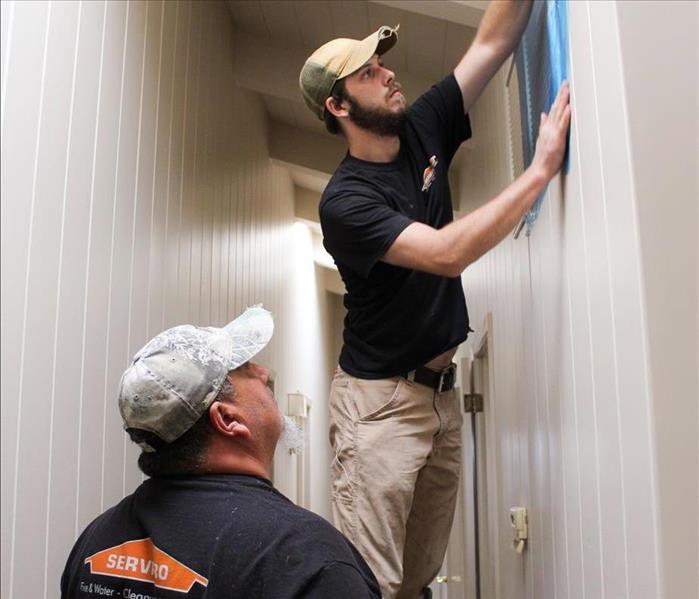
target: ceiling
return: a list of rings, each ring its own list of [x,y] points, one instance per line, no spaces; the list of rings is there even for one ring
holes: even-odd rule
[[[386,63],[395,71],[405,90],[409,101],[453,69],[475,35],[475,28],[487,3],[480,0],[460,1],[448,0],[376,1],[354,0],[228,0],[227,4],[231,13],[236,31],[234,65],[239,85],[259,93],[271,120],[320,135],[326,135],[322,122],[313,115],[303,103],[298,87],[298,76],[305,59],[320,45],[337,37],[364,38],[383,24],[400,25],[400,41],[386,56]]]

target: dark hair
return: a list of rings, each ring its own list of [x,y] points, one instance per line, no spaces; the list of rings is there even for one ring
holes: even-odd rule
[[[144,441],[150,445],[156,451],[143,451],[138,459],[138,466],[143,473],[150,477],[162,477],[186,474],[193,474],[200,471],[206,461],[208,447],[210,438],[214,430],[209,417],[208,408],[192,427],[170,444],[165,442],[152,432],[139,429],[129,428],[127,432],[133,441],[137,443]],[[229,380],[226,379],[214,401],[230,401],[234,396],[234,390]]]
[[[335,103],[339,105],[343,101],[349,99],[349,95],[346,89],[344,78],[336,81],[332,89],[329,97],[331,97]],[[334,135],[342,132],[340,124],[337,118],[325,108],[323,113],[325,126],[328,132]]]

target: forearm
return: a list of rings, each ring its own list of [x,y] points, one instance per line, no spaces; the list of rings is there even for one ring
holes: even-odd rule
[[[528,22],[532,4],[530,0],[497,0],[491,2],[482,19],[473,43],[454,70],[454,75],[461,89],[464,109],[468,111],[485,87],[518,44]]]
[[[497,196],[488,203],[438,231],[440,249],[445,256],[451,273],[460,272],[500,242],[513,228],[529,209],[551,179],[559,170],[564,156],[566,137],[570,121],[569,89],[566,82],[561,87],[548,115],[542,112],[535,153],[531,164],[524,173]]]
[[[414,222],[403,230],[382,258],[386,263],[449,277],[458,277],[465,268],[499,243],[514,227],[532,205],[547,184],[560,168],[563,159],[570,120],[569,90],[565,82],[561,87],[548,115],[542,112],[534,159],[525,172],[499,194],[485,205],[438,230],[426,224]]]
[[[517,179],[485,205],[438,230],[419,222],[411,223],[399,236],[382,259],[391,264],[448,277],[457,277],[471,264],[496,245],[511,231],[533,203],[546,184],[547,179],[539,168],[530,167]]]
[[[446,256],[445,262],[449,264],[452,275],[460,273],[469,265],[474,262],[504,239],[531,207],[547,183],[547,178],[537,167],[531,167],[488,203],[456,220],[438,231],[441,249]]]
[[[493,49],[502,55],[503,60],[512,53],[519,41],[526,27],[531,10],[532,4],[531,0],[493,0],[485,12],[478,29],[474,43],[482,44]]]

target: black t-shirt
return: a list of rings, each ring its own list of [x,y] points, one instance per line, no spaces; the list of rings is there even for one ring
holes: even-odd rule
[[[325,248],[333,257],[346,287],[344,302],[347,309],[340,365],[348,373],[359,378],[374,379],[390,377],[408,372],[465,340],[469,329],[467,310],[460,277],[449,278],[390,265],[380,260],[403,230],[415,220],[438,229],[453,221],[453,216],[447,171],[454,154],[462,142],[471,136],[469,117],[464,114],[462,96],[455,77],[451,74],[415,100],[409,110],[406,126],[400,137],[401,146],[398,158],[389,164],[363,161],[348,154],[335,172],[322,195],[319,209]]]
[[[229,599],[344,598],[348,599],[381,598],[378,584],[367,564],[349,541],[327,522],[315,514],[296,506],[275,489],[268,480],[243,475],[207,475],[147,480],[131,495],[93,521],[78,539],[70,555],[61,580],[61,597],[108,597],[134,599],[214,598]]]

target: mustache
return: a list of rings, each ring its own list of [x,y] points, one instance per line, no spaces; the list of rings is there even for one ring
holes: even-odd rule
[[[394,84],[396,85],[392,86],[387,94],[386,98],[389,98],[394,92],[398,91],[402,93],[402,86],[399,84]]]
[[[280,438],[279,440],[283,446],[290,450],[299,451],[303,450],[304,444],[304,433],[302,428],[289,416],[283,415],[283,421],[284,423]]]

